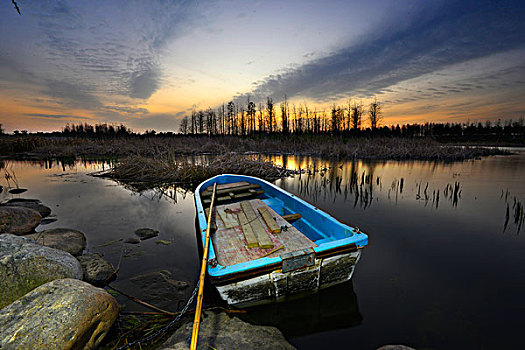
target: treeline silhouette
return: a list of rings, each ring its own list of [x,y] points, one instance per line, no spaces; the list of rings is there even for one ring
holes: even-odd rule
[[[243,136],[273,134],[286,136],[291,134],[300,135],[382,136],[387,137],[432,137],[443,140],[447,138],[456,139],[466,138],[475,139],[494,138],[494,136],[517,137],[525,135],[525,122],[523,117],[516,121],[510,120],[493,122],[437,123],[417,123],[400,125],[380,126],[383,116],[383,104],[375,99],[366,107],[360,102],[349,100],[345,106],[332,105],[328,111],[315,108],[309,108],[307,104],[290,106],[285,97],[284,101],[279,105],[278,112],[272,98],[268,98],[265,104],[260,103],[257,109],[254,102],[248,98],[246,104],[237,104],[231,101],[215,110],[211,108],[195,111],[181,120],[179,133],[186,135],[234,135]]]
[[[349,100],[347,106],[338,106],[334,104],[328,112],[315,108],[311,108],[306,104],[297,106],[294,104],[290,105],[286,98],[277,108],[272,98],[268,97],[265,104],[259,103],[258,109],[255,103],[248,98],[245,105],[231,101],[215,110],[211,108],[204,110],[194,111],[188,116],[183,117],[180,124],[179,132],[182,134],[235,135],[243,136],[257,134],[280,134],[285,135],[292,134],[338,134],[352,131],[357,134],[362,129],[366,119],[370,124],[370,129],[376,131],[382,119],[382,104],[375,99],[369,106],[366,112],[363,103]]]
[[[19,136],[29,135],[70,137],[79,138],[98,138],[169,137],[186,135],[191,136],[230,136],[249,137],[253,136],[262,137],[271,135],[275,137],[309,135],[352,137],[390,137],[413,138],[432,138],[438,141],[486,141],[501,140],[508,141],[513,140],[519,143],[525,143],[525,121],[523,117],[518,120],[454,123],[419,123],[385,126],[374,125],[368,120],[369,126],[365,128],[362,121],[356,117],[362,107],[350,105],[350,109],[346,111],[340,107],[333,106],[329,119],[323,112],[310,112],[307,107],[291,108],[291,113],[283,119],[281,114],[277,120],[276,115],[260,110],[252,114],[232,114],[224,113],[225,117],[210,110],[193,112],[191,117],[186,117],[182,119],[179,133],[171,132],[157,132],[153,129],[138,133],[122,124],[116,125],[101,123],[92,125],[87,123],[73,124],[67,124],[62,130],[49,133],[38,132],[32,133],[15,130],[12,135]],[[0,123],[0,134],[4,133]],[[254,114],[258,119],[251,118]]]

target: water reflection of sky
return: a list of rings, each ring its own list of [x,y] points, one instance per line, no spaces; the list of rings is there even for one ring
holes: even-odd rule
[[[312,202],[344,222],[358,226],[370,235],[370,245],[364,250],[351,283],[306,299],[266,308],[253,309],[247,316],[252,322],[277,325],[295,346],[301,349],[336,347],[349,341],[357,349],[373,349],[388,343],[402,343],[418,348],[447,349],[481,348],[492,349],[519,347],[523,313],[525,306],[522,296],[525,291],[525,242],[523,229],[518,235],[512,219],[503,233],[506,204],[514,198],[525,202],[525,152],[510,156],[499,156],[463,162],[447,163],[416,161],[332,161],[306,157],[270,157],[288,168],[320,170],[310,177],[306,174],[275,181],[279,186]],[[52,166],[49,170],[37,164],[9,162],[8,169],[16,174],[19,185],[30,190],[19,197],[42,199],[52,209],[58,220],[52,224],[37,228],[70,227],[87,233],[89,250],[104,253],[113,264],[117,264],[122,243],[99,247],[104,242],[127,237],[138,227],[150,227],[160,231],[159,239],[172,241],[172,245],[155,244],[155,240],[146,241],[132,248],[123,260],[118,279],[125,279],[138,273],[166,268],[193,284],[196,280],[199,262],[195,236],[193,195],[177,190],[172,197],[159,196],[159,192],[149,191],[139,194],[108,180],[87,176],[88,172],[100,170],[100,164],[76,164],[71,167]],[[355,192],[345,191],[345,185],[353,182],[361,189],[371,189],[370,203],[355,202]],[[444,195],[445,187],[458,183],[461,191],[456,203]],[[432,195],[439,190],[440,198],[438,205]],[[428,201],[422,192],[428,182]],[[0,196],[2,200],[11,196],[4,191]],[[361,186],[363,175],[370,179]],[[301,329],[301,319],[308,320]]]

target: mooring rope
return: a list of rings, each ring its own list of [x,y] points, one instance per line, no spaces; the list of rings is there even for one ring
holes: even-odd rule
[[[193,302],[198,290],[199,290],[200,281],[198,281],[193,291],[191,296],[188,300],[184,307],[178,315],[168,324],[154,333],[146,337],[124,345],[115,350],[121,350],[128,349],[133,346],[150,342],[159,336],[164,333],[176,324],[182,317],[187,311],[189,307]]]

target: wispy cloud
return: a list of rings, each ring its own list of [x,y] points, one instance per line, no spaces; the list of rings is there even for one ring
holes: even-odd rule
[[[78,83],[74,84],[65,81],[47,80],[45,83],[45,87],[42,91],[42,93],[60,100],[65,101],[69,107],[87,109],[97,109],[103,106],[100,101],[93,93],[89,92],[90,89]]]
[[[327,102],[343,94],[353,94],[363,97],[371,96],[399,82],[442,69],[453,64],[495,53],[513,49],[524,45],[525,25],[522,16],[524,6],[523,2],[513,1],[502,3],[495,3],[491,1],[456,1],[445,6],[426,8],[426,3],[416,12],[420,13],[409,20],[399,19],[364,38],[361,42],[296,68],[269,76],[257,85],[250,93],[253,98],[262,100],[269,95],[279,99],[286,94],[290,97],[298,96],[308,98],[320,102]],[[397,22],[403,30],[394,30]],[[236,96],[240,100],[244,100],[246,95]]]
[[[36,2],[28,6],[28,16],[33,20],[28,23],[34,26],[33,47],[40,58],[39,66],[28,67],[36,75],[46,81],[66,81],[70,86],[78,84],[77,91],[88,85],[92,94],[119,95],[140,99],[149,99],[162,85],[162,73],[159,63],[159,54],[167,40],[198,26],[194,19],[199,17],[198,6],[205,6],[204,2],[198,5],[192,1],[158,1],[147,2],[126,2],[125,6],[116,2],[100,5],[89,3],[65,1]],[[13,46],[9,48],[12,52],[23,51],[23,47]],[[14,23],[15,27],[22,33],[27,30]]]

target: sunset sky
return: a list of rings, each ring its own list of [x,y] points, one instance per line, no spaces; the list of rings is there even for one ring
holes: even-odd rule
[[[135,130],[177,131],[181,118],[193,109],[214,108],[233,99],[244,103],[248,95],[258,103],[270,96],[278,103],[286,94],[291,102],[327,110],[332,103],[345,104],[349,98],[366,104],[375,97],[384,104],[384,124],[433,121],[454,122],[525,118],[525,1],[441,1],[437,0],[301,1],[33,1],[16,0],[21,12],[19,16],[10,0],[0,0],[0,122],[8,133],[14,130],[44,131],[59,130],[67,123],[123,123]]]

